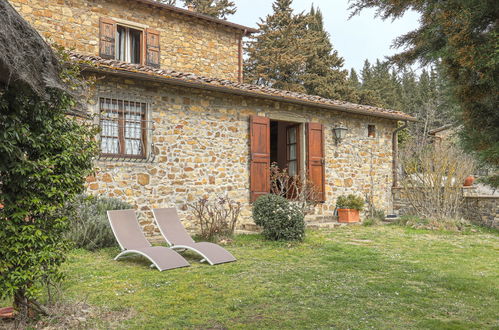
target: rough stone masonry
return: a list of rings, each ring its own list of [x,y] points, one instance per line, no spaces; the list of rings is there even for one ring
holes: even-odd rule
[[[99,97],[113,97],[136,102],[146,102],[149,107],[148,117],[151,123],[150,141],[152,145],[153,160],[142,162],[107,160],[96,160],[95,174],[87,179],[88,191],[93,194],[121,198],[137,208],[141,225],[151,235],[156,231],[152,221],[151,209],[157,207],[176,207],[187,226],[194,227],[193,219],[187,205],[201,197],[212,197],[218,194],[226,194],[243,204],[241,226],[252,224],[250,198],[250,143],[249,116],[256,115],[298,123],[316,122],[324,124],[325,166],[325,201],[314,210],[317,215],[331,216],[334,211],[336,198],[341,194],[353,193],[367,198],[372,194],[376,208],[387,210],[391,209],[391,189],[392,133],[397,126],[397,120],[344,112],[232,94],[130,78],[120,78],[111,74],[97,74],[88,110],[94,114],[99,114]],[[38,30],[47,40],[72,49],[81,54],[99,55],[99,21],[103,16],[122,24],[137,24],[160,31],[160,63],[162,68],[233,81],[237,81],[239,73],[239,41],[244,31],[239,29],[145,4],[141,1],[121,0],[9,0],[24,18]],[[337,124],[348,127],[347,137],[336,145],[332,130]],[[376,125],[376,137],[368,137],[368,125]]]
[[[201,197],[209,197],[227,193],[230,197],[243,204],[241,225],[252,224],[249,185],[250,181],[249,174],[249,115],[262,115],[274,118],[286,118],[300,122],[320,122],[325,125],[326,185],[326,202],[316,208],[316,215],[333,215],[337,195],[352,193],[368,197],[372,190],[376,207],[387,210],[391,209],[391,160],[392,154],[391,135],[397,124],[392,120],[350,114],[251,98],[154,83],[107,77],[98,77],[99,84],[95,85],[94,100],[95,105],[99,96],[124,95],[137,101],[144,100],[151,104],[151,118],[154,126],[153,139],[155,158],[152,162],[141,163],[133,162],[97,161],[95,176],[88,178],[88,190],[94,194],[121,198],[133,205],[140,211],[141,223],[147,232],[154,233],[151,208],[160,207],[176,207],[189,226],[194,227],[193,218],[186,205]],[[343,142],[336,145],[331,128],[339,124],[349,127],[347,136]],[[376,126],[376,137],[368,137],[368,123]]]

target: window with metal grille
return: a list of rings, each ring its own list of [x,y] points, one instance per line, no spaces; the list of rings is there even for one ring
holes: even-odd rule
[[[108,98],[100,98],[101,156],[107,157],[130,158],[146,158],[147,134],[147,104],[145,103]]]

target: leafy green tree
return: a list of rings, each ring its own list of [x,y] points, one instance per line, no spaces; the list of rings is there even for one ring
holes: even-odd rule
[[[366,8],[377,8],[377,15],[384,19],[397,19],[410,10],[414,10],[421,14],[420,27],[396,39],[394,45],[398,47],[403,47],[404,51],[392,57],[392,61],[405,65],[418,61],[424,64],[439,62],[451,85],[452,92],[459,105],[461,122],[463,126],[463,142],[468,149],[476,152],[481,159],[495,166],[499,166],[499,111],[497,111],[498,100],[499,54],[497,50],[499,30],[498,26],[499,4],[496,0],[356,0],[351,4],[354,15]]]
[[[193,5],[196,11],[197,12],[217,18],[225,19],[229,16],[235,14],[237,10],[236,6],[234,2],[229,0],[182,0],[185,6]]]
[[[67,226],[67,218],[60,215],[60,209],[65,203],[83,190],[84,179],[92,170],[92,158],[95,154],[96,146],[92,129],[74,118],[67,115],[76,105],[74,98],[66,92],[53,89],[46,90],[48,95],[45,99],[25,85],[14,83],[0,87],[0,202],[4,206],[0,210],[0,290],[0,299],[13,298],[15,307],[21,316],[27,317],[33,311],[44,312],[43,308],[36,300],[43,286],[51,285],[63,277],[58,268],[65,259],[64,253],[68,246],[62,238]],[[72,86],[74,70],[67,66],[63,73],[63,80],[67,85]]]

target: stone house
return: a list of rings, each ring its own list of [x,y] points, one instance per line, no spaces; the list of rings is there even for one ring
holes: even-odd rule
[[[271,162],[276,162],[292,174],[307,172],[319,191],[321,203],[316,207],[315,216],[333,216],[337,195],[351,193],[371,196],[376,207],[390,212],[393,160],[398,121],[415,121],[413,117],[397,111],[348,103],[242,83],[242,38],[257,31],[251,28],[148,0],[8,0],[22,16],[48,40],[72,49],[71,57],[82,65],[84,74],[95,80],[88,109],[100,126],[101,157],[96,161],[95,174],[87,179],[88,192],[120,198],[134,205],[140,212],[141,223],[147,232],[153,233],[151,208],[176,206],[183,220],[192,225],[192,218],[186,205],[200,197],[226,193],[243,204],[241,226],[251,225],[251,201],[269,191],[269,167]],[[340,141],[335,136],[333,129],[340,126],[347,128],[346,137]]]

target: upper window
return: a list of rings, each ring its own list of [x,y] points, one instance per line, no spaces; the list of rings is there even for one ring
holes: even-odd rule
[[[368,125],[368,137],[372,137],[372,138],[376,137],[376,129],[375,125]]]
[[[160,32],[149,28],[132,27],[127,24],[120,24],[112,19],[105,18],[101,18],[100,23],[100,37],[99,54],[102,58],[111,59],[115,59],[126,62],[151,66],[156,67],[160,67]]]
[[[126,62],[137,64],[142,64],[142,52],[143,32],[139,30],[123,26],[117,25],[116,46],[116,59]]]
[[[145,158],[146,154],[147,138],[147,122],[146,117],[147,103],[136,102],[107,98],[100,98],[100,117],[101,139],[101,152],[102,156],[124,158]]]

